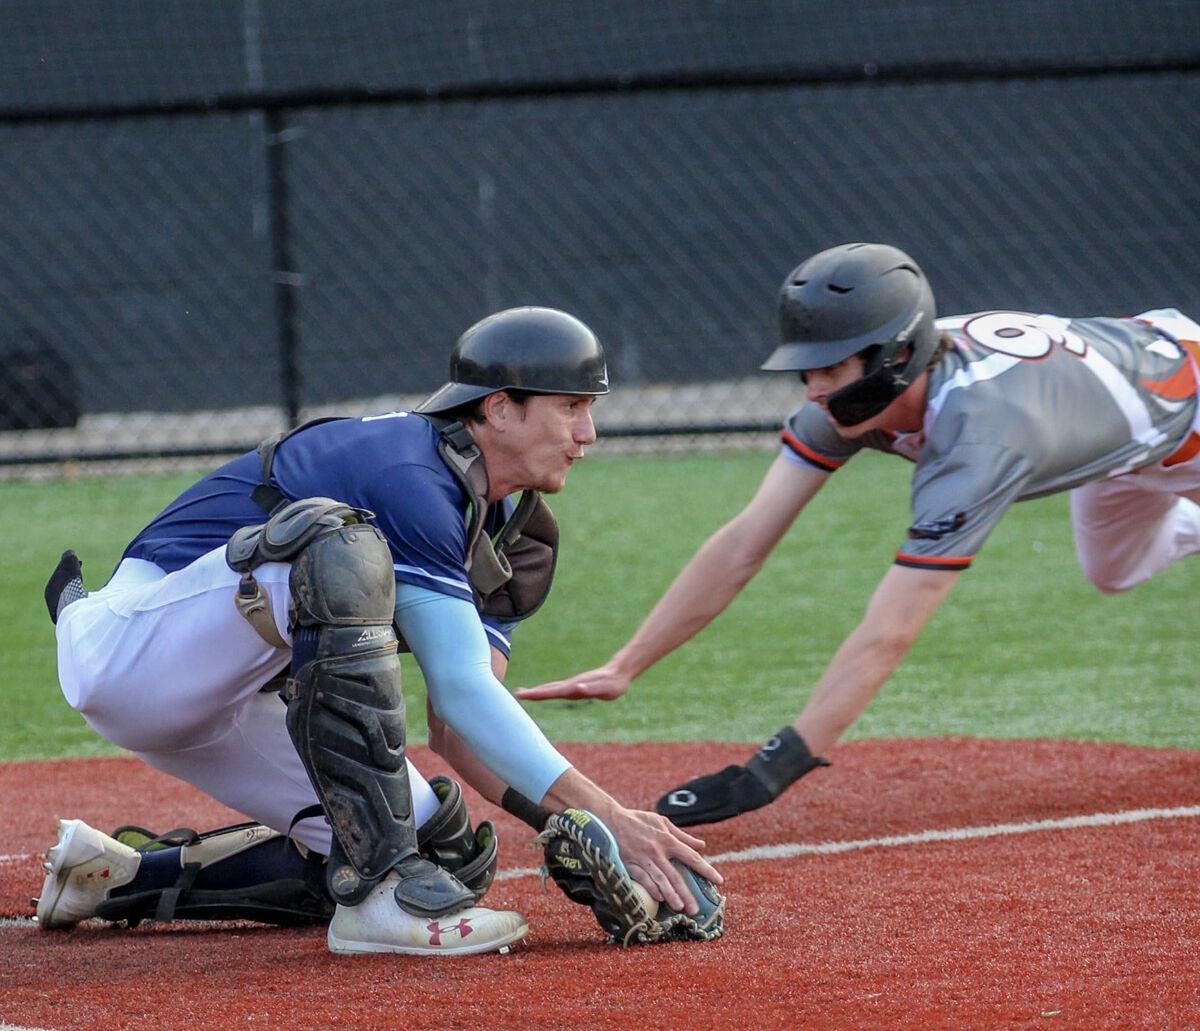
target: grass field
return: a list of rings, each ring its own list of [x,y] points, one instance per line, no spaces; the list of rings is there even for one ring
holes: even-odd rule
[[[1074,559],[1065,496],[1015,506],[900,669],[849,735],[855,737],[951,735],[1101,739],[1200,748],[1200,705],[1189,603],[1197,566],[1185,561],[1129,594],[1105,598],[1083,580]],[[689,645],[658,664],[618,702],[553,702],[527,706],[554,740],[756,740],[791,719],[842,637],[852,628],[907,528],[908,463],[865,453],[828,484],[733,607]],[[702,539],[742,506],[772,459],[769,453],[595,457],[573,471],[564,494],[552,500],[563,534],[558,577],[550,601],[517,635],[509,683],[531,685],[598,664],[622,643]],[[53,634],[41,597],[42,586],[64,546],[77,549],[93,587],[105,580],[128,539],[197,473],[5,483],[0,486],[0,544],[5,574],[0,600],[1,699],[8,718],[0,723],[0,759],[114,754],[62,701],[54,676]],[[406,688],[414,740],[424,735],[424,699],[418,672],[406,658]]]

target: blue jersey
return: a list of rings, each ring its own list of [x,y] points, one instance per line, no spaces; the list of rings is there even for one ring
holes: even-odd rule
[[[473,602],[466,566],[466,492],[438,455],[438,431],[424,418],[400,412],[322,423],[287,438],[275,452],[271,483],[290,500],[322,495],[375,513],[375,522],[390,544],[397,580]],[[168,572],[179,570],[215,548],[224,546],[238,528],[265,522],[266,514],[249,496],[262,479],[258,454],[252,451],[227,463],[189,488],[165,508],[128,546],[123,557],[150,560]],[[490,641],[508,655],[511,623],[483,617]],[[513,505],[508,501],[490,507],[484,530],[496,534]]]

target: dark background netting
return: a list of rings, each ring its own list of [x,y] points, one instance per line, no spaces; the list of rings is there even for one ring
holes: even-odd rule
[[[1161,305],[1199,311],[1200,4],[1193,2],[931,3],[607,3],[321,4],[258,0],[200,5],[164,0],[111,4],[8,0],[0,19],[0,463],[59,456],[240,449],[284,422],[323,410],[352,411],[406,404],[440,384],[456,334],[491,310],[529,302],[564,307],[593,324],[607,344],[616,393],[597,412],[602,433],[771,426],[797,397],[756,367],[772,344],[774,294],[785,273],[809,252],[851,239],[885,240],[911,251],[931,276],[944,313],[1005,306],[1066,314],[1127,313]]]

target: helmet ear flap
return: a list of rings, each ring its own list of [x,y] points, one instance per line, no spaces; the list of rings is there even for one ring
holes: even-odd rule
[[[878,366],[874,372],[864,376],[831,394],[827,400],[829,412],[838,423],[844,426],[853,426],[866,421],[881,412],[901,394],[907,386],[900,372],[890,362]]]

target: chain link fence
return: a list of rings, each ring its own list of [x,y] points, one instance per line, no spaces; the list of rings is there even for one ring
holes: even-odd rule
[[[945,313],[1004,307],[1070,314],[1121,314],[1164,305],[1200,311],[1196,112],[1200,110],[1200,4],[1183,2],[857,4],[835,15],[826,4],[604,3],[337,4],[133,2],[121,5],[9,0],[0,18],[0,464],[234,452],[303,417],[407,408],[441,383],[456,335],[489,312],[523,303],[559,306],[587,320],[605,340],[615,391],[596,408],[601,436],[770,433],[800,398],[796,381],[756,371],[773,344],[775,291],[788,270],[810,252],[855,238],[897,243],[923,263]]]

